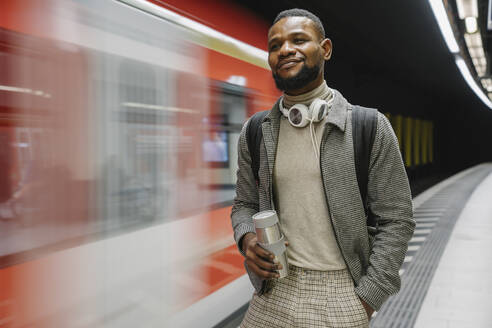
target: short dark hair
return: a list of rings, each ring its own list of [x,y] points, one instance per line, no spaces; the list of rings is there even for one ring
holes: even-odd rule
[[[325,31],[323,27],[323,25],[321,21],[317,16],[310,12],[306,10],[297,8],[293,8],[293,9],[284,10],[278,14],[273,22],[272,26],[274,25],[280,20],[287,17],[305,17],[309,19],[313,22],[321,37],[323,40],[325,37]]]

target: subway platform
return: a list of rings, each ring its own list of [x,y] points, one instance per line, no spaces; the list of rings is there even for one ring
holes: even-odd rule
[[[389,300],[371,321],[371,327],[394,327],[439,328],[466,327],[483,328],[492,327],[492,283],[490,279],[492,271],[492,257],[489,253],[492,249],[492,164],[488,163],[473,167],[454,176],[434,186],[414,199],[414,215],[417,225],[406,256],[404,264],[400,272],[402,276],[402,287],[400,293]]]
[[[379,312],[375,313],[370,324],[370,328],[411,328],[447,328],[460,327],[487,328],[492,327],[492,257],[492,172],[492,163],[486,163],[465,170],[439,183],[414,198],[414,217],[417,223],[414,235],[410,242],[403,266],[400,271],[402,286],[400,292],[388,300]],[[238,327],[247,308],[247,304],[214,327]]]

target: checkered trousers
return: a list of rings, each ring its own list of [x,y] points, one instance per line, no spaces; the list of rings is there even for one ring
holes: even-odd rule
[[[290,265],[288,277],[268,282],[272,287],[259,297],[255,292],[240,328],[272,328],[276,327],[283,328],[304,328],[321,327],[346,328],[350,327],[365,328],[370,327],[365,309],[355,292],[353,281],[347,269],[332,271],[320,271],[308,270]]]

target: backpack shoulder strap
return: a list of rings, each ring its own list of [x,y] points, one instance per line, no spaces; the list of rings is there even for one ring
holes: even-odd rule
[[[261,124],[265,116],[268,114],[269,110],[259,112],[255,113],[251,118],[248,124],[246,135],[248,145],[248,149],[251,157],[251,167],[256,180],[258,183],[259,179],[258,173],[260,158],[260,145],[262,137],[262,133]]]
[[[353,106],[352,113],[352,132],[354,151],[356,173],[360,194],[363,202],[366,215],[369,215],[367,201],[367,190],[369,165],[372,147],[373,146],[377,127],[377,119],[378,111],[375,109],[358,106]]]

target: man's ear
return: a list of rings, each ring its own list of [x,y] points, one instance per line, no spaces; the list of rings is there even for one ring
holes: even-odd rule
[[[323,57],[325,61],[329,60],[331,58],[332,52],[332,43],[330,39],[327,38],[323,40],[320,45],[324,49],[323,53]]]

